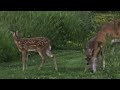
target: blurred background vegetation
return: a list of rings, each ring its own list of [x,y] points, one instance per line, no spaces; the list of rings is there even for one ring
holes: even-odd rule
[[[15,60],[20,54],[13,40],[13,38],[11,34],[10,35],[10,30],[17,30],[20,32],[20,36],[23,37],[37,37],[41,36],[48,37],[52,42],[53,46],[53,50],[81,50],[81,52],[83,51],[88,40],[89,39],[94,36],[95,36],[97,32],[98,32],[101,25],[109,21],[120,18],[120,12],[118,11],[74,11],[1,11],[0,14],[0,62],[7,62]]]

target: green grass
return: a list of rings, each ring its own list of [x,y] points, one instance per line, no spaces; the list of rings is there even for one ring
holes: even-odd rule
[[[42,79],[46,78],[47,79],[97,79],[105,78],[109,79],[114,78],[120,78],[119,69],[120,71],[120,59],[119,61],[120,55],[120,47],[111,48],[106,50],[107,52],[105,53],[106,59],[106,67],[105,71],[99,70],[95,73],[88,72],[84,72],[84,70],[86,63],[84,59],[84,54],[81,50],[85,47],[87,42],[90,37],[95,36],[97,31],[98,32],[99,28],[103,23],[113,19],[116,19],[120,17],[119,13],[104,13],[106,14],[100,13],[94,13],[90,11],[75,11],[71,12],[67,11],[35,11],[1,11],[0,14],[0,67],[0,78],[12,79],[28,79],[38,79],[38,78]],[[44,66],[42,70],[38,71],[38,67],[41,62],[41,59],[38,54],[32,54],[28,62],[28,68],[27,70],[23,72],[22,69],[21,53],[18,50],[15,44],[12,36],[10,33],[11,30],[14,31],[18,30],[20,32],[20,36],[23,37],[37,37],[42,36],[46,37],[50,39],[52,43],[53,49],[57,51],[54,51],[55,55],[57,59],[58,67],[59,71],[57,73],[54,69],[53,62],[50,58]],[[62,51],[58,51],[59,50],[57,49],[61,50]]]
[[[109,63],[105,64],[107,65],[105,70],[99,70],[95,73],[91,73],[90,71],[84,72],[85,64],[86,66],[86,61],[84,59],[84,54],[80,52],[82,51],[68,50],[58,50],[60,51],[56,51],[52,52],[55,54],[57,60],[58,68],[59,69],[58,72],[54,70],[54,65],[52,59],[47,59],[46,63],[45,64],[41,70],[38,70],[38,66],[40,65],[41,59],[38,54],[33,55],[29,56],[28,63],[27,61],[28,67],[28,69],[23,72],[22,69],[22,62],[20,57],[17,58],[19,59],[13,62],[5,63],[5,62],[0,64],[0,79],[113,79],[120,78],[120,76],[119,65],[115,66]],[[117,64],[119,63],[115,63],[113,64]]]

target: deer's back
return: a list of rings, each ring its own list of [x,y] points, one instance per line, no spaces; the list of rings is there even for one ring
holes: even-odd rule
[[[18,45],[18,46],[20,49],[24,49],[30,51],[35,51],[38,49],[36,48],[42,49],[47,48],[50,44],[51,46],[51,43],[49,39],[44,37],[37,37],[35,38],[21,38],[21,39],[17,41]]]

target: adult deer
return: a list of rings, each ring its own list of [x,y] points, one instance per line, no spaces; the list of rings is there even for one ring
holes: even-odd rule
[[[30,38],[20,38],[18,32],[18,31],[13,32],[12,30],[11,32],[14,39],[15,44],[16,44],[20,52],[22,52],[22,57],[23,71],[24,71],[26,67],[27,69],[27,62],[26,64],[27,56],[27,52],[33,51],[34,52],[38,52],[42,59],[42,61],[38,69],[40,70],[45,62],[46,55],[47,56],[53,58],[54,62],[55,70],[58,70],[56,60],[54,56],[51,52],[51,43],[49,39],[44,37],[40,37]]]
[[[87,67],[86,66],[85,71],[88,69],[90,69],[90,67],[88,65],[92,64],[91,63],[91,59],[93,56],[93,52],[96,41],[96,36],[94,37],[92,37],[88,42],[85,49],[86,53],[85,51],[86,56],[85,60],[87,60]],[[102,58],[102,63],[103,71],[105,67],[105,63],[104,52],[103,54],[104,49],[102,48],[103,46],[102,45],[98,47],[100,47],[100,49],[96,57],[98,62],[98,57],[101,56]],[[120,39],[112,39],[111,41],[111,45],[113,45],[119,43],[120,43]],[[98,63],[97,64],[98,66]]]
[[[90,61],[92,63],[90,63],[92,71],[95,72],[96,72],[96,68],[97,54],[98,56],[100,49],[101,51],[101,46],[100,48],[101,44],[103,46],[106,44],[107,38],[115,39],[119,39],[120,37],[120,20],[116,20],[112,21],[103,25],[100,30],[97,34],[96,41],[93,48],[93,53],[92,57]],[[104,69],[105,67],[105,61],[104,63]]]

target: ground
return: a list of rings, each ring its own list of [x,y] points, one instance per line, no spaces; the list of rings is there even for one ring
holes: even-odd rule
[[[22,69],[22,62],[19,56],[18,60],[12,62],[6,63],[5,62],[0,64],[0,79],[105,79],[120,78],[120,72],[118,66],[120,65],[116,65],[116,67],[110,68],[113,67],[108,64],[106,65],[108,65],[104,71],[103,70],[99,70],[95,73],[91,73],[90,71],[84,72],[85,67],[86,63],[86,61],[84,59],[85,56],[84,55],[80,50],[76,51],[77,50],[58,50],[53,52],[55,55],[57,60],[58,68],[60,70],[56,71],[54,69],[54,65],[52,59],[47,59],[47,61],[41,70],[38,70],[38,67],[41,61],[41,59],[38,54],[29,56],[29,59],[27,63],[28,65],[28,69],[23,72]],[[118,64],[117,62],[116,64]]]

